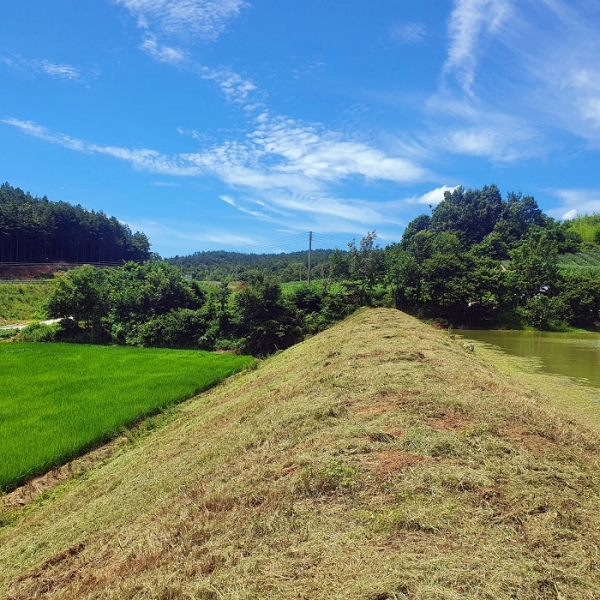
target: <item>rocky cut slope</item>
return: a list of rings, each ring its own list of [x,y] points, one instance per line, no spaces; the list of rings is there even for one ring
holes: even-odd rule
[[[542,598],[597,599],[600,586],[599,450],[597,436],[550,409],[544,397],[507,374],[501,374],[443,333],[394,310],[365,310],[329,330],[262,363],[258,368],[186,403],[169,425],[122,449],[101,464],[25,508],[2,516],[4,525],[0,530],[0,596],[15,600],[35,598],[77,599],[140,598],[173,599],[336,598],[375,599]]]

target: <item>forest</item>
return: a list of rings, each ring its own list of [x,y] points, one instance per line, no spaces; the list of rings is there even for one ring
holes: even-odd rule
[[[191,255],[173,257],[165,260],[169,263],[177,266],[195,279],[203,281],[243,280],[250,275],[252,271],[258,270],[266,275],[277,277],[280,282],[307,281],[308,251],[261,254],[221,251],[197,252]],[[324,278],[327,271],[329,259],[333,251],[329,249],[317,249],[311,251],[311,271],[313,279]]]
[[[87,265],[59,275],[47,304],[47,315],[63,319],[58,331],[47,334],[53,339],[142,346],[234,350],[260,357],[285,348],[325,328],[363,306],[394,306],[413,315],[451,327],[565,330],[573,327],[596,330],[600,327],[600,215],[586,215],[562,223],[545,215],[531,196],[510,193],[503,199],[496,185],[476,190],[457,188],[428,214],[419,216],[409,224],[399,242],[380,249],[375,231],[368,232],[359,242],[349,241],[347,251],[334,250],[321,254],[316,271],[319,279],[310,286],[305,282],[283,288],[277,274],[285,273],[301,254],[256,256],[230,253],[196,253],[187,263],[181,258],[165,261],[154,259],[141,263],[129,262],[119,268],[103,269]],[[208,258],[206,268],[219,281],[196,281],[185,271],[202,272],[202,258]],[[263,269],[249,269],[259,263]]]
[[[441,319],[450,324],[477,327],[520,328],[524,326],[558,330],[571,326],[592,328],[600,319],[600,262],[593,258],[600,249],[600,215],[584,215],[570,221],[559,222],[543,214],[533,197],[510,193],[504,201],[497,187],[493,185],[477,190],[458,189],[446,193],[443,201],[428,215],[420,215],[408,225],[400,242],[386,248],[382,275],[393,290],[396,306],[420,316]],[[581,256],[582,251],[588,253],[587,267],[570,268],[564,257]]]
[[[66,202],[54,202],[45,197],[39,198],[5,183],[0,186],[0,262],[45,262],[92,263],[134,261],[147,260],[150,256],[150,244],[146,235],[140,232],[132,233],[129,227],[114,217],[109,217],[101,211],[89,211],[78,205],[74,206]]]

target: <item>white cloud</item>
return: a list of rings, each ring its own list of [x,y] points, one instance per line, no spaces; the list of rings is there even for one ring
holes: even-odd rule
[[[509,19],[512,13],[512,0],[456,0],[455,5],[450,18],[449,29],[450,44],[448,50],[448,55],[444,68],[444,73],[455,73],[457,79],[464,91],[471,94],[479,55],[481,48],[485,48],[484,37],[489,39],[503,31],[503,26]]]
[[[429,205],[433,206],[438,204],[444,200],[444,192],[453,192],[458,186],[442,186],[429,191],[420,196],[416,196],[408,199],[407,202],[411,204],[418,204]]]
[[[206,41],[214,41],[225,31],[228,21],[238,16],[242,9],[249,5],[243,0],[114,0],[118,4],[124,6],[137,20],[138,28],[169,36],[189,39],[200,39]]]
[[[127,161],[137,168],[163,174],[184,175],[216,174],[228,183],[261,190],[283,188],[311,192],[322,189],[322,184],[338,182],[350,177],[360,176],[367,180],[382,180],[400,182],[414,182],[426,179],[429,175],[422,167],[406,158],[387,155],[383,150],[369,146],[361,142],[345,141],[337,134],[302,125],[290,120],[280,119],[268,124],[260,123],[246,143],[234,141],[227,142],[196,153],[185,153],[169,156],[150,149],[130,149],[107,145],[99,145],[50,130],[33,122],[9,118],[2,121],[17,128],[27,134],[80,152],[103,154]]]
[[[141,49],[148,54],[158,62],[174,65],[179,64],[186,59],[186,54],[182,51],[175,48],[164,45],[157,42],[156,37],[152,35],[148,35],[144,41],[140,46]]]
[[[599,13],[587,0],[521,0],[456,0],[448,26],[449,44],[439,92],[429,104],[429,109],[450,118],[465,119],[465,129],[472,120],[477,127],[486,113],[503,113],[527,124],[530,129],[543,129],[549,132],[558,128],[591,142],[597,148],[600,144],[600,69],[597,58],[600,54]],[[489,134],[459,140],[459,145],[472,154],[486,155],[485,141]],[[535,140],[528,135],[533,142],[524,153],[522,139],[517,150],[508,155],[521,156],[540,155],[535,150]],[[461,91],[453,95],[450,76],[455,77]]]
[[[263,220],[284,222],[295,227],[301,221],[324,225],[327,220],[338,223],[343,231],[356,231],[356,224],[367,229],[377,223],[400,224],[392,216],[402,209],[403,203],[389,203],[337,197],[335,186],[350,178],[360,177],[366,184],[372,181],[389,181],[399,183],[421,181],[427,177],[427,172],[417,164],[400,156],[388,155],[384,150],[359,142],[343,139],[339,134],[286,119],[273,119],[266,115],[259,119],[256,129],[242,141],[231,141],[209,147],[198,152],[167,155],[151,149],[132,149],[93,143],[52,131],[36,123],[6,118],[4,123],[18,128],[27,134],[82,153],[105,155],[127,162],[135,169],[161,175],[180,176],[213,176],[236,190],[236,199],[231,195],[220,195],[220,200],[244,213]]]
[[[558,189],[550,193],[559,199],[559,205],[547,211],[549,215],[559,219],[573,219],[576,215],[600,213],[600,189]]]
[[[192,69],[196,71],[202,79],[213,81],[217,83],[227,100],[232,102],[245,103],[249,94],[257,89],[255,85],[249,80],[243,78],[236,73],[228,69],[222,69],[214,70],[202,65],[195,65]]]
[[[261,152],[276,161],[271,171],[300,175],[316,181],[336,181],[353,176],[361,176],[368,180],[386,180],[406,183],[425,180],[431,175],[417,163],[408,158],[400,156],[391,156],[382,150],[357,141],[343,139],[341,134],[302,124],[290,119],[278,118],[261,122],[252,137]]]
[[[132,230],[144,231],[156,246],[170,246],[175,253],[179,247],[188,254],[191,242],[201,244],[210,243],[221,246],[240,247],[258,244],[262,241],[247,235],[237,235],[223,230],[217,229],[213,226],[204,228],[200,227],[197,222],[192,223],[188,222],[171,221],[167,223],[148,220],[143,220],[134,223],[126,221]]]
[[[220,195],[219,198],[220,199],[227,204],[235,208],[241,212],[249,215],[255,217],[265,220],[271,220],[271,216],[266,213],[248,209],[236,203],[234,199],[229,196],[225,195]]]
[[[16,127],[27,134],[43,140],[81,153],[106,155],[130,163],[135,169],[165,175],[188,176],[201,174],[201,170],[183,160],[179,156],[171,157],[150,149],[129,149],[106,145],[100,145],[59,133],[54,132],[33,122],[9,118],[1,121],[7,124]]]
[[[33,73],[42,73],[58,79],[73,81],[81,81],[83,77],[80,69],[72,65],[64,63],[60,63],[47,59],[28,59],[18,55],[14,55],[11,57],[2,57],[0,60],[6,65],[23,71],[27,71]]]
[[[491,124],[452,130],[445,133],[442,141],[446,150],[453,153],[488,158],[495,162],[511,163],[522,159],[540,155],[545,149],[536,143],[537,135],[533,129],[524,125],[520,128],[514,129],[509,125],[504,127]]]

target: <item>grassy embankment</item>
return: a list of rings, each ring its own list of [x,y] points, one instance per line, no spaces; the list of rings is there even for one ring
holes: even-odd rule
[[[8,323],[13,323],[46,318],[44,310],[44,305],[52,289],[52,284],[4,284],[0,286],[0,325]]]
[[[489,353],[467,353],[460,342],[395,310],[362,311],[342,323],[262,363],[260,367],[181,405],[180,412],[169,424],[33,504],[5,516],[6,526],[0,529],[0,595],[16,600],[35,598],[77,599],[140,598],[254,599],[345,598],[366,600],[404,598],[435,599],[596,599],[600,588],[600,533],[598,511],[600,451],[599,436],[553,409],[533,373],[524,378],[513,368],[495,369]]]
[[[249,357],[202,352],[60,344],[37,344],[14,343],[0,345],[0,363],[2,371],[2,396],[0,402],[0,490],[7,490],[31,476],[45,471],[116,435],[124,426],[206,389],[246,366],[253,360]]]

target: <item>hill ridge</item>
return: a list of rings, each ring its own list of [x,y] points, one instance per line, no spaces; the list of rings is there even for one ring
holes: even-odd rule
[[[166,426],[20,512],[13,523],[0,528],[0,596],[14,598],[358,598],[594,598],[599,585],[597,500],[599,489],[597,436],[551,409],[542,396],[492,368],[447,335],[392,309],[363,310],[332,328],[263,362],[255,371],[243,375],[183,405],[178,416]]]

